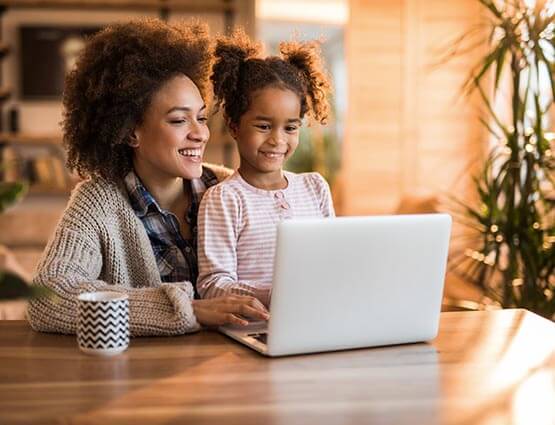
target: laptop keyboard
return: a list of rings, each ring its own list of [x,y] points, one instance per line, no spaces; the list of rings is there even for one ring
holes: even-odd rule
[[[253,338],[264,344],[267,344],[267,332],[263,332],[259,333],[256,333],[248,334],[248,336]]]

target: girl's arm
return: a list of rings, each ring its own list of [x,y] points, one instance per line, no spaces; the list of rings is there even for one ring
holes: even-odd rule
[[[315,191],[316,195],[319,200],[320,209],[323,217],[335,217],[335,212],[333,204],[333,200],[331,195],[331,191],[329,185],[322,175],[315,172],[310,174]]]
[[[239,281],[237,274],[237,244],[242,223],[241,207],[239,198],[230,191],[225,189],[225,185],[217,185],[207,191],[200,205],[198,217],[198,251],[199,277],[197,283],[197,289],[202,298],[211,298],[232,294],[254,296],[267,306],[269,302],[270,288],[260,288],[255,281]]]

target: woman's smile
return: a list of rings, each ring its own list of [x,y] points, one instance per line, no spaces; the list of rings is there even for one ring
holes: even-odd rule
[[[202,162],[203,153],[203,149],[199,148],[184,148],[178,150],[179,155],[183,158],[184,161],[198,163]]]

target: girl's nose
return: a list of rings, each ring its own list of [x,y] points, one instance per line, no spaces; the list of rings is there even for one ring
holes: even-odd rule
[[[270,140],[269,140],[272,145],[279,145],[285,143],[285,138],[283,134],[279,131],[273,131],[271,135]]]

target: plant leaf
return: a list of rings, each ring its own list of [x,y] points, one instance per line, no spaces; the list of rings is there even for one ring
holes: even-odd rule
[[[0,300],[27,299],[38,298],[51,295],[52,291],[46,287],[29,285],[22,279],[18,276],[12,273],[6,272],[0,272]]]
[[[27,186],[26,184],[19,182],[0,182],[0,213],[4,212],[7,207],[14,203],[26,192]]]

